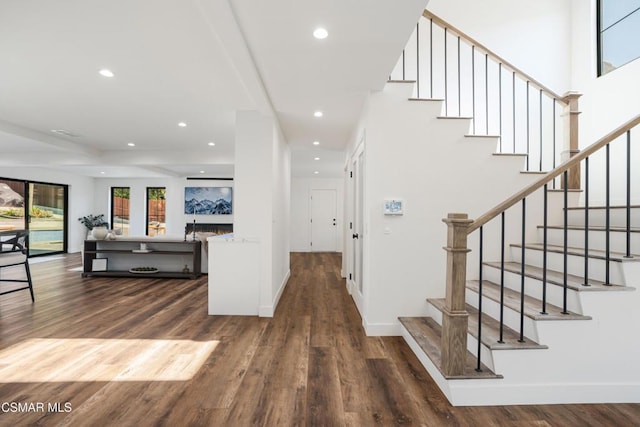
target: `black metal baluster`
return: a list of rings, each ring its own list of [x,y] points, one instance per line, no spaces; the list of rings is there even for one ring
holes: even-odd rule
[[[513,128],[513,149],[512,151],[514,155],[516,152],[516,98],[515,85],[516,75],[515,71],[513,71],[512,76],[512,106],[513,112],[512,110]]]
[[[481,372],[481,349],[482,327],[482,308],[483,286],[483,227],[481,226],[479,230],[479,292],[478,309],[478,313],[477,354],[477,364],[476,371]]]
[[[488,87],[488,54],[485,54],[485,106],[486,110],[485,111],[486,131],[486,135],[489,135],[489,126],[488,128],[489,122],[489,108]]]
[[[630,237],[631,233],[631,207],[630,209],[631,201],[631,132],[629,129],[627,132],[627,168],[626,173],[627,181],[626,186],[627,184],[626,203],[626,258],[632,258],[631,253],[631,241]]]
[[[529,87],[530,83],[528,80],[526,83],[526,113],[527,117],[526,124],[526,130],[527,134],[526,139],[526,150],[528,154],[530,151],[530,104],[529,95],[530,89]],[[527,155],[526,160],[526,170],[529,171],[530,167],[530,157],[531,156]]]
[[[461,74],[460,53],[460,36],[458,36],[457,41],[457,56],[458,88],[458,115],[460,118],[461,114]]]
[[[552,155],[553,161],[553,165],[552,169],[555,169],[556,165],[556,130],[557,132],[556,123],[556,102],[557,102],[556,98],[553,98],[553,121],[552,125],[553,129],[553,151]],[[553,182],[553,189],[557,188],[556,187],[556,179],[554,179]]]
[[[563,254],[563,309],[562,314],[569,314],[567,310],[567,296],[568,274],[568,202],[568,172],[566,169],[563,173],[563,178],[564,186],[563,184],[564,206],[564,221],[563,231],[564,235]]]
[[[543,206],[543,260],[542,283],[542,309],[541,314],[548,314],[546,311],[546,302],[547,280],[547,254],[548,238],[547,234],[548,214],[548,185],[546,184],[544,185]]]
[[[540,138],[539,145],[539,171],[542,172],[543,145],[543,114],[542,105],[543,93],[542,89],[540,89],[539,94],[539,110],[540,120],[539,118],[540,131],[539,140]]]
[[[605,263],[606,261],[605,270],[605,285],[609,286],[610,284],[610,212],[610,144],[607,143],[605,153],[606,151],[606,195],[605,218]]]
[[[500,285],[500,325],[499,338],[498,343],[504,343],[503,338],[504,314],[504,275],[505,253],[505,212],[503,211],[501,215],[501,262]]]
[[[420,73],[419,60],[420,56],[419,45],[419,23],[417,23],[416,26],[416,90],[417,98],[420,98]]]
[[[525,244],[526,210],[526,198],[522,198],[522,214],[521,247],[521,285],[520,318],[520,333],[519,342],[525,342],[524,337],[524,313],[525,291]]]
[[[445,112],[445,116],[448,116],[448,112],[447,79],[447,29],[445,26],[444,31],[444,94]]]
[[[433,99],[433,45],[433,19],[430,19],[430,45],[429,49],[430,55],[430,77],[429,75],[430,81],[430,98]]]
[[[472,125],[473,133],[475,136],[476,130],[476,126],[475,103],[475,47],[476,46],[472,45],[471,50],[472,64],[471,62],[472,68],[472,114],[473,118]]]
[[[498,90],[499,96],[499,143],[500,153],[502,153],[502,140],[503,142],[502,133],[502,76],[502,63],[499,63],[499,92]]]
[[[589,259],[588,255],[589,247],[589,157],[585,157],[585,215],[584,219],[585,225],[585,237],[584,235],[585,242],[584,249],[585,253],[584,262],[584,282],[583,286],[590,286],[589,281]]]

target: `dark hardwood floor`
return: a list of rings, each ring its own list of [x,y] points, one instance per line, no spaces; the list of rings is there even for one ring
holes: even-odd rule
[[[206,277],[196,280],[80,278],[78,254],[32,265],[36,296],[34,305],[25,291],[0,297],[0,426],[50,425],[113,426],[207,426],[341,426],[404,425],[455,426],[640,426],[640,404],[479,407],[452,407],[400,337],[365,337],[356,309],[340,277],[340,256],[335,254],[291,254],[291,278],[273,319],[207,315]]]

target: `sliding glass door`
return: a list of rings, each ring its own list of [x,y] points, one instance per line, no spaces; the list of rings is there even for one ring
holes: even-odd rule
[[[29,256],[66,252],[66,222],[65,218],[67,207],[66,186],[62,185],[29,182],[28,187],[28,209],[27,213],[29,234]]]
[[[0,230],[25,229],[29,230],[29,256],[36,256],[67,252],[67,226],[68,186],[64,185],[16,180],[0,178]]]

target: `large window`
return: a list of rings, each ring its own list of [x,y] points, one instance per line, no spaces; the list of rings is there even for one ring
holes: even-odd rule
[[[147,203],[147,209],[146,232],[148,236],[164,235],[166,232],[165,225],[165,212],[166,188],[162,187],[148,187],[146,195]]]
[[[604,75],[635,59],[640,57],[640,0],[598,0],[598,76]]]
[[[64,185],[7,179],[0,178],[0,230],[25,229],[29,230],[29,256],[44,255],[66,252],[67,248],[67,223],[68,187]]]
[[[130,205],[130,187],[111,187],[111,228],[117,233],[115,234],[129,235]]]

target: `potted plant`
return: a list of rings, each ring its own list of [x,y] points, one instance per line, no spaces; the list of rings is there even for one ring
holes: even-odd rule
[[[84,216],[78,219],[91,233],[95,239],[104,239],[107,233],[108,222],[104,218],[104,214],[97,215],[93,215],[89,214],[91,215]]]

